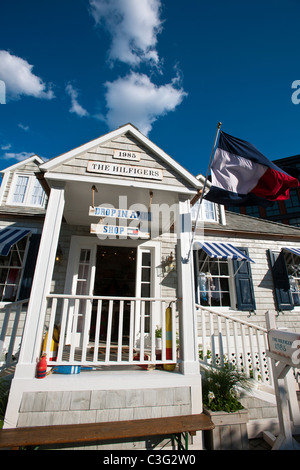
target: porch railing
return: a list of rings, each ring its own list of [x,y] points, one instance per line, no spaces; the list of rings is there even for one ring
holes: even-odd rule
[[[141,298],[76,295],[64,295],[49,294],[47,298],[47,325],[43,349],[49,359],[54,359],[53,366],[74,365],[94,367],[105,365],[139,365],[146,366],[154,364],[171,364],[176,363],[176,332],[175,309],[173,304],[171,319],[173,327],[171,331],[167,331],[166,322],[166,310],[170,303],[176,302],[176,299]],[[155,330],[158,325],[162,331],[161,337],[162,341],[161,347],[157,348],[155,342]],[[55,343],[54,338],[59,331],[59,342]],[[171,350],[168,347],[170,338],[172,342]]]
[[[0,370],[16,364],[21,343],[23,335],[24,325],[27,312],[28,303],[29,299],[28,299],[6,304],[0,311],[0,323],[1,327],[0,332]]]
[[[273,382],[271,374],[271,368],[270,359],[265,355],[268,348],[267,339],[267,329],[248,322],[203,306],[197,305],[198,336],[200,360],[205,364],[218,364],[223,365],[226,363],[237,368],[245,373],[247,377],[250,377],[261,383],[272,386]]]

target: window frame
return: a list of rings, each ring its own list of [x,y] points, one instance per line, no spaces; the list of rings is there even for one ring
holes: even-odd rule
[[[287,273],[292,301],[292,306],[293,304],[294,309],[300,309],[300,258],[295,254],[291,252],[289,252],[283,251],[285,263],[286,265]],[[295,291],[291,290],[293,289],[291,283],[291,276],[296,282],[295,286],[296,284],[297,289]],[[296,269],[299,273],[299,274],[298,276],[294,276],[292,273],[293,270],[294,274]],[[296,262],[292,264],[293,263],[288,262],[290,257],[292,262],[296,260]],[[295,300],[297,296],[298,298],[298,303],[295,303]],[[298,262],[297,264],[297,260],[298,258]]]
[[[12,246],[7,256],[0,257],[0,258],[6,258],[10,261],[12,256],[12,252],[15,251],[15,248],[19,243],[24,241],[24,239],[26,240],[25,245],[23,257],[21,261],[21,265],[17,266],[9,264],[6,266],[0,264],[0,272],[3,268],[8,271],[5,277],[5,283],[1,283],[1,285],[4,285],[3,291],[0,295],[0,306],[9,303],[16,302],[18,299],[22,285],[23,276],[26,264],[29,247],[30,243],[29,244],[30,238],[30,234],[20,240]],[[7,282],[9,275],[9,271],[12,269],[18,270],[20,274],[18,277],[18,283],[11,283],[11,284]],[[7,286],[16,286],[14,297],[14,299],[2,299]],[[16,250],[19,251],[21,250]]]
[[[207,199],[202,199],[200,211],[199,216],[199,221],[215,223],[219,223],[219,217],[217,204],[211,201],[205,200]],[[191,208],[191,217],[193,223],[196,220],[200,201],[198,200]],[[206,217],[208,211],[204,209],[206,204],[212,206],[213,210],[211,211],[213,214],[213,218]]]
[[[36,176],[32,174],[23,172],[15,172],[13,176],[8,196],[7,203],[14,206],[22,206],[40,208],[45,208],[46,204],[46,193]],[[16,189],[18,185],[19,178],[29,178],[25,189],[23,202],[13,201],[16,193]],[[32,200],[34,193],[35,186],[37,182],[39,183],[43,192],[42,195],[42,200],[40,204],[33,204]]]
[[[206,254],[204,250],[199,250],[199,252],[203,251],[203,253],[207,255],[205,259],[202,264],[208,263],[217,265],[219,274],[221,271],[220,269],[221,263],[227,265],[228,274],[219,276],[213,275],[212,278],[219,279],[228,279],[228,291],[223,292],[228,292],[229,296],[229,305],[221,306],[223,305],[207,305],[201,304],[200,297],[200,290],[199,281],[200,271],[201,267],[199,257],[200,253],[198,254],[197,259],[197,296],[197,300],[201,306],[211,308],[226,310],[237,310],[236,306],[237,304],[237,296],[235,286],[234,277],[233,264],[231,259],[221,260],[223,259],[216,259],[210,258],[208,254]]]

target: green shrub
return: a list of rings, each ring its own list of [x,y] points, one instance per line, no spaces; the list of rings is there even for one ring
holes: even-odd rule
[[[250,388],[249,380],[245,375],[237,370],[225,366],[219,368],[207,367],[202,373],[202,391],[203,405],[213,411],[217,411],[234,412],[243,409],[243,407],[239,400],[239,388],[246,389]]]
[[[1,377],[0,380],[0,430],[3,426],[4,420],[7,403],[8,399],[11,382],[11,378],[12,377],[9,376],[5,377]]]

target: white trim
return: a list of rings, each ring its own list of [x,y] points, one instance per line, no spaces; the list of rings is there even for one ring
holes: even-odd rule
[[[179,173],[181,176],[196,188],[198,188],[202,186],[196,178],[161,149],[152,142],[133,126],[131,124],[127,124],[118,129],[80,146],[53,159],[41,165],[40,168],[43,171],[55,170],[57,167],[71,159],[85,152],[118,136],[123,135],[129,132],[137,139],[141,142],[166,163]]]
[[[8,170],[7,172],[3,172],[3,177],[0,189],[0,205],[2,205],[3,199],[4,197],[5,191],[7,187],[10,175],[10,173]]]
[[[93,295],[96,269],[96,255],[98,246],[113,246],[134,247],[137,249],[136,272],[135,297],[141,297],[141,267],[142,253],[151,251],[151,297],[157,298],[161,298],[161,288],[159,278],[156,274],[156,267],[160,264],[161,254],[161,242],[149,240],[145,242],[130,240],[101,240],[96,237],[80,236],[72,236],[71,241],[66,276],[64,293],[75,295],[75,291],[77,284],[78,269],[81,250],[90,248],[91,252],[89,268],[88,287],[87,295]],[[68,338],[71,337],[70,331],[72,318],[70,314],[67,330]],[[76,340],[79,345],[80,333]],[[157,320],[155,317],[155,325]]]
[[[73,290],[74,274],[77,268],[79,261],[80,249],[91,249],[91,272],[89,293],[92,295],[92,287],[94,283],[95,273],[96,248],[98,245],[105,246],[117,246],[115,245],[126,247],[136,247],[138,251],[145,249],[150,249],[154,250],[154,254],[153,261],[154,265],[153,274],[155,282],[153,294],[157,297],[160,297],[160,289],[159,278],[155,274],[155,266],[160,265],[161,253],[161,243],[158,241],[147,240],[147,241],[127,239],[126,240],[118,239],[119,240],[113,239],[114,240],[107,239],[101,240],[96,237],[86,236],[81,236],[73,235],[71,239],[68,262],[65,283],[64,294],[74,294]]]
[[[51,186],[51,181],[67,181],[78,182],[101,185],[108,185],[130,187],[142,188],[149,189],[150,183],[141,181],[109,178],[105,178],[100,176],[97,177],[93,176],[78,175],[59,173],[46,173],[45,178]],[[196,189],[192,190],[179,186],[169,185],[162,183],[155,183],[151,182],[151,189],[171,192],[175,192],[179,194],[183,194],[192,195],[196,194]]]
[[[35,154],[36,155],[33,155],[24,160],[2,170],[1,171],[2,175],[4,172],[4,174],[11,171],[14,171],[19,168],[24,166],[24,165],[36,160],[38,163],[40,165],[44,163],[44,161],[42,158]]]
[[[15,172],[13,175],[10,187],[8,192],[6,204],[9,205],[14,206],[42,208],[45,208],[47,197],[45,192],[40,182],[39,183],[43,191],[43,195],[42,204],[32,204],[31,201],[35,184],[38,180],[35,175],[29,172],[24,173]],[[25,189],[24,198],[24,202],[16,202],[13,200],[14,198],[16,188],[19,176],[20,177],[28,178],[28,182]]]

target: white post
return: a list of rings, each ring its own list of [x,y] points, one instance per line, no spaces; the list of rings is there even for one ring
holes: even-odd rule
[[[189,251],[191,242],[192,226],[190,209],[190,205],[189,201],[179,201],[177,217],[177,237],[178,241],[177,260],[177,267],[179,294],[181,301],[178,306],[181,306],[179,319],[180,329],[180,352],[181,358],[180,369],[183,374],[199,374],[200,370],[199,365],[199,361],[197,349],[197,328],[194,289],[193,257],[189,255]]]
[[[279,355],[272,357],[271,353],[267,351],[271,358],[272,369],[274,381],[274,387],[276,399],[279,424],[280,432],[276,439],[271,433],[264,433],[272,444],[272,450],[299,450],[300,446],[293,437],[291,423],[289,396],[287,388],[288,384],[286,377],[292,367],[286,358]],[[268,312],[266,312],[266,318],[267,330],[269,331],[276,328],[275,315]]]
[[[46,310],[46,296],[49,292],[54,267],[59,235],[60,231],[64,205],[64,183],[57,182],[51,189],[40,245],[35,271],[31,292],[23,338],[19,361],[16,370],[15,377],[34,377],[37,359],[39,358]]]

